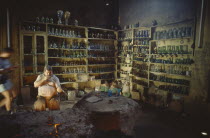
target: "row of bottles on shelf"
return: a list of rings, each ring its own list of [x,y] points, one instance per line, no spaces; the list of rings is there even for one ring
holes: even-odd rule
[[[187,37],[191,37],[193,34],[192,27],[182,27],[178,28],[174,28],[167,30],[159,31],[155,31],[153,35],[153,39],[156,40],[165,39],[178,38]]]
[[[181,94],[188,95],[189,91],[189,88],[185,86],[181,86],[167,85],[159,85],[159,87],[158,87],[160,90],[169,91],[169,92]]]
[[[148,86],[148,82],[142,81],[144,80],[133,79],[132,82],[146,87]]]
[[[95,79],[115,79],[115,77],[113,73],[108,73],[110,74],[102,74],[95,76]]]
[[[134,59],[135,61],[148,62],[149,60],[147,55],[146,57],[140,54],[140,57],[136,57],[138,56],[134,57]]]
[[[130,63],[121,63],[121,65],[120,63],[121,67],[132,67],[132,64]],[[120,68],[120,66],[117,67]]]
[[[128,71],[120,70],[120,73],[123,74],[130,74],[130,72]]]
[[[53,70],[54,74],[65,74],[78,73],[86,73],[86,69],[84,67],[76,68],[65,68],[59,69],[54,67]]]
[[[136,30],[134,33],[134,38],[149,38],[150,34],[150,32],[149,34],[150,30]]]
[[[71,49],[86,49],[86,47],[85,42],[83,42],[73,41],[72,43],[68,43],[64,40],[63,42],[57,42],[51,41],[49,42],[49,46],[47,47],[52,48],[56,48]]]
[[[49,61],[48,65],[49,64],[51,66],[71,66],[82,65],[86,65],[86,62],[83,60],[79,61],[64,61],[60,62],[56,61]]]
[[[48,56],[51,57],[63,57],[66,58],[64,57],[71,58],[83,58],[87,57],[87,55],[85,51],[74,51],[60,50],[51,49],[50,51],[49,49]]]
[[[191,54],[192,52],[193,51],[188,51],[188,45],[177,45],[179,46],[172,45],[174,46],[169,45],[167,46],[161,46],[157,47],[157,51],[153,50],[155,51],[152,51],[152,54]]]
[[[90,65],[99,64],[115,64],[115,59],[93,59],[89,58],[88,61],[89,66]]]
[[[122,31],[124,32],[119,32],[119,38],[118,39],[122,41],[125,40],[132,40],[133,36],[133,32],[131,31]]]
[[[88,32],[88,36],[89,38],[93,38],[108,39],[116,39],[116,34],[115,36],[114,32],[107,32],[109,31],[105,32],[100,32],[95,30],[93,31],[94,30],[89,30]]]
[[[96,67],[92,68],[94,67],[89,67],[88,69],[88,73],[96,73],[109,72],[115,71],[115,68],[113,67],[106,67],[100,68]]]
[[[149,40],[136,39],[135,41],[134,39],[134,45],[140,45],[149,46]]]
[[[175,65],[166,66],[164,65],[151,65],[150,67],[150,71],[155,72],[165,73],[172,74],[182,75],[191,76],[191,72],[193,71],[191,71],[189,66]]]
[[[124,51],[126,52],[122,52],[120,53],[119,51],[118,56],[121,56],[121,58],[129,57],[134,53],[131,51]]]
[[[38,31],[44,31],[44,29],[40,29],[42,28],[38,25],[33,24],[35,25],[33,25],[29,24],[25,25],[23,25],[22,28],[22,30],[27,31],[35,31],[33,32]]]
[[[64,82],[75,82],[77,81],[73,78],[63,78],[59,77],[59,79],[61,83]]]
[[[150,80],[164,82],[178,84],[189,86],[190,85],[190,81],[189,80],[181,79],[170,78],[165,76],[157,75],[156,75],[152,73],[150,73]]]
[[[139,47],[134,47],[133,50],[134,54],[138,57],[141,57],[139,55],[145,54],[149,54],[149,47],[145,47],[137,46]]]
[[[184,58],[184,57],[179,58],[175,58],[171,57],[166,59],[160,59],[156,56],[151,56],[150,61],[152,63],[156,63],[171,64],[183,64],[190,65],[194,63],[194,60],[192,58],[188,57]]]
[[[131,51],[133,47],[133,45],[129,45],[121,46],[123,45],[118,45],[118,51],[120,52]]]
[[[74,39],[74,37],[79,38],[83,37],[84,39],[84,37],[80,31],[76,31],[72,29],[68,29],[70,28],[66,29],[53,27],[48,27],[48,34],[51,35],[59,36],[66,37],[71,37],[69,38],[73,37]]]
[[[96,43],[90,42],[88,46],[88,50],[94,50],[107,51],[114,51],[115,49],[114,45],[109,45],[100,43]]]
[[[49,23],[53,24],[54,22],[53,18],[46,17],[42,16],[43,17],[36,17],[36,22],[39,23]]]
[[[147,72],[148,68],[148,65],[146,64],[138,64],[134,63],[133,66],[133,68],[141,70],[146,70]]]
[[[132,74],[138,77],[144,78],[148,78],[148,73],[145,71],[140,71],[133,69],[132,70]]]
[[[99,51],[88,51],[88,56],[89,58],[94,57],[114,57],[115,55],[115,53],[113,52]]]

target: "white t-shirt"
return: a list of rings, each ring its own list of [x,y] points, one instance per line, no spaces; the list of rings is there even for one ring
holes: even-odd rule
[[[49,83],[38,87],[38,95],[41,96],[45,96],[43,97],[48,96],[46,97],[50,96],[53,96],[57,91],[56,92],[57,88],[61,88],[59,79],[54,75],[52,75],[50,79],[50,82]],[[40,74],[42,75],[39,75],[34,83],[39,81],[43,79],[44,75],[45,74]],[[55,84],[55,86],[53,86],[53,81]]]

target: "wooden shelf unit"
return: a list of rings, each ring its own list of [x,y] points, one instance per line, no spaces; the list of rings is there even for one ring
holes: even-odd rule
[[[135,68],[135,64],[139,64],[138,68],[146,64],[149,67],[143,72],[147,72],[147,77],[142,77],[132,72],[131,79],[131,92],[138,92],[142,94],[144,90],[144,86],[132,81],[133,79],[142,80],[148,83],[148,88],[151,87],[151,82],[155,82],[155,86],[158,88],[161,85],[173,85],[177,86],[190,87],[182,84],[173,83],[169,82],[163,82],[156,80],[150,80],[150,74],[152,73],[156,75],[162,76],[166,76],[172,79],[182,79],[191,82],[191,76],[193,65],[193,50],[191,47],[194,41],[193,38],[194,29],[193,31],[193,24],[190,20],[190,23],[186,23],[184,22],[176,24],[162,26],[148,27],[144,27],[134,28],[123,30],[118,31],[119,35],[119,43],[129,43],[133,47],[128,50],[123,50],[118,48],[118,58],[123,58],[122,54],[127,52],[128,54],[131,49],[132,65],[132,70],[137,70],[142,72],[142,69]],[[186,29],[182,32],[186,34],[180,37],[163,39],[162,38],[156,39],[155,36],[157,32],[159,33],[174,31],[173,33],[176,34],[180,31]],[[118,64],[118,70],[123,70],[127,67],[121,66],[125,64],[125,60],[121,60]],[[189,92],[184,93],[177,91],[177,93],[173,93],[176,95],[183,96],[183,97],[189,94]],[[120,37],[120,33],[125,34]],[[145,33],[145,30],[149,31]],[[118,78],[122,78],[120,75]],[[163,61],[158,64],[161,60]],[[169,94],[171,92],[168,90]],[[158,71],[163,70],[162,72]],[[144,36],[146,33],[146,37]],[[161,68],[159,70],[157,68]]]
[[[61,78],[72,78],[77,80],[77,75],[82,74],[88,75],[90,74],[93,76],[95,75],[99,78],[101,78],[97,75],[105,75],[110,72],[115,79],[117,75],[116,71],[117,69],[116,64],[110,64],[105,62],[112,60],[114,61],[110,63],[116,63],[117,42],[117,32],[113,30],[100,28],[80,26],[68,25],[62,25],[46,23],[38,23],[30,21],[23,21],[20,26],[20,48],[21,46],[20,55],[21,55],[20,59],[22,68],[21,71],[21,86],[32,85],[35,80],[36,76],[40,74],[43,70],[45,64],[52,64],[53,70],[55,70],[54,74]],[[97,68],[102,66],[104,67],[114,66],[113,71],[107,72],[95,73],[88,73],[89,68]],[[87,73],[58,73],[63,72],[66,68],[68,72],[71,69],[82,70]],[[83,83],[79,81],[73,82],[62,82],[61,84],[66,87],[71,86],[75,83]],[[89,64],[89,60],[101,60],[106,63],[100,64]],[[84,65],[77,65],[63,64],[66,62],[84,62]],[[91,44],[98,47],[103,48],[101,51],[96,49],[88,49]],[[93,38],[89,36],[91,31],[95,37],[100,33],[100,38]],[[90,52],[97,55],[102,57],[92,57],[88,54],[92,54]],[[38,43],[39,37],[43,37],[43,41]],[[41,45],[43,51],[37,52],[37,50],[40,50],[39,45]],[[82,57],[73,57],[73,55],[82,55]],[[44,66],[38,66],[40,61]],[[106,80],[112,80],[113,78],[105,79]],[[96,79],[96,81],[100,80],[104,80],[104,79]],[[78,85],[74,85],[76,90]],[[100,52],[103,52],[103,55],[100,55]],[[56,47],[49,47],[53,45]],[[73,46],[78,48],[72,48]],[[103,78],[107,76],[101,76]],[[55,55],[53,57],[52,53]],[[109,54],[112,53],[112,55]]]

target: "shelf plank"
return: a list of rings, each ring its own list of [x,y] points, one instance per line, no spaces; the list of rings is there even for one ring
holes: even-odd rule
[[[87,66],[100,66],[103,65],[101,66],[108,65],[117,65],[115,64],[90,64]]]
[[[132,60],[135,62],[144,63],[149,64],[149,62],[140,61],[136,60]]]
[[[88,27],[88,29],[95,29],[107,31],[111,31],[115,32],[115,30],[103,28],[93,27]]]
[[[54,58],[67,59],[80,59],[84,58],[83,59],[87,57],[82,57],[78,58],[80,57],[76,58],[66,57],[47,57],[50,58]]]
[[[151,40],[151,42],[164,41],[178,40],[187,39],[193,39],[193,37],[183,37],[181,38],[177,38],[163,39],[155,40]]]
[[[89,71],[89,74],[103,74],[114,73],[116,71],[112,71],[110,72],[106,72],[94,73],[90,73]]]
[[[108,79],[95,79],[92,81],[97,80],[115,80],[115,78],[112,78]]]
[[[176,74],[172,74],[161,72],[156,72],[148,71],[151,73],[157,74],[166,75],[177,76],[184,77],[188,79],[191,79],[191,76],[184,75]]]
[[[32,56],[36,54],[34,54],[23,54],[25,55]]]
[[[134,37],[134,39],[151,39],[151,37]]]
[[[132,83],[143,87],[147,87],[148,86],[144,86],[144,85],[133,82]]]
[[[173,54],[175,53],[169,54],[170,53],[166,54],[149,54],[152,55],[165,55],[163,56],[168,55],[192,55],[192,53],[188,53],[178,54]]]
[[[150,62],[150,64],[158,64],[171,65],[178,65],[187,66],[191,66],[191,64],[172,64],[160,63],[156,63]]]
[[[73,49],[61,48],[47,48],[49,49],[62,50],[71,50],[75,51],[76,50],[88,50],[86,49]]]
[[[50,66],[53,67],[77,67],[86,66],[88,65],[74,65],[70,66]]]
[[[97,38],[88,38],[88,40],[99,40],[112,41],[116,41],[116,39],[109,39]]]
[[[88,49],[88,51],[97,51],[110,52],[116,52],[116,50],[110,50],[106,51],[108,50],[95,49]]]
[[[59,84],[63,85],[68,84],[77,83],[79,82],[62,82]]]
[[[132,45],[136,47],[142,47],[140,46],[145,47],[149,47],[149,45]]]
[[[53,74],[56,75],[68,75],[81,74],[89,74],[87,73],[70,73],[66,74],[68,73],[65,73],[61,74]]]
[[[34,55],[46,55],[46,53],[37,53]]]
[[[86,38],[74,37],[67,37],[63,36],[51,35],[48,34],[48,37],[54,37],[68,39],[88,39]]]
[[[148,81],[148,78],[138,77],[140,76],[135,76],[135,74],[133,74],[134,76],[132,77],[136,77],[136,79],[140,80],[144,80]]]
[[[168,82],[164,82],[155,80],[148,80],[151,81],[165,84],[173,85],[177,85],[186,87],[190,87],[191,86],[180,84],[172,83]]]
[[[87,57],[90,58],[116,58],[114,57]]]
[[[25,30],[21,30],[21,33],[28,34],[35,34],[33,33],[38,34],[45,34],[43,35],[48,34],[44,31],[33,31]]]
[[[61,82],[60,84],[62,85],[75,83],[79,83],[84,82],[82,81],[76,81],[72,82]],[[83,81],[85,82],[87,82],[87,81]]]

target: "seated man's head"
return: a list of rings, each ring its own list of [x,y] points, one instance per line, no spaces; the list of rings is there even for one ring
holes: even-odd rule
[[[52,67],[48,65],[47,64],[44,68],[44,75],[47,76],[51,76],[53,74]]]
[[[14,52],[15,51],[11,48],[4,48],[1,53],[0,56],[0,57],[5,58],[10,58],[11,56]]]

